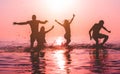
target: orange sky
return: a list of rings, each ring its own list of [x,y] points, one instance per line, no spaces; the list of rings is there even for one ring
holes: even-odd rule
[[[118,41],[119,43],[120,34],[119,30],[120,26],[119,27],[120,21],[119,22],[120,16],[119,17],[120,10],[120,0],[79,0],[61,0],[62,2],[59,2],[60,0],[21,0],[20,1],[16,0],[0,0],[0,8],[1,12],[0,17],[1,15],[0,22],[0,41],[6,41],[10,40],[15,41],[29,41],[30,29],[29,25],[21,26],[11,24],[14,22],[23,22],[29,20],[31,20],[31,16],[34,14],[36,14],[38,19],[42,21],[46,20],[50,21],[48,23],[44,25],[47,31],[52,25],[55,25],[55,28],[51,32],[46,35],[46,38],[48,42],[51,40],[55,40],[57,37],[65,35],[64,34],[64,29],[56,23],[53,21],[56,19],[61,22],[63,22],[64,19],[71,19],[73,14],[73,12],[76,16],[71,25],[72,37],[72,42],[83,42],[90,41],[89,39],[88,32],[92,25],[102,19],[105,21],[105,26],[112,31],[111,35],[104,31],[103,33],[107,34],[111,37],[110,38],[108,42]],[[43,26],[41,23],[40,26]]]

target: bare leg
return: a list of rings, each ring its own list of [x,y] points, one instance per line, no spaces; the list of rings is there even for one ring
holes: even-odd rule
[[[97,38],[93,40],[97,41],[96,42],[96,46],[100,45],[99,44],[98,38]]]
[[[104,35],[104,38],[103,43],[100,44],[104,45],[104,43],[108,40],[108,36],[106,35]]]
[[[68,45],[71,41],[70,39],[66,39],[67,40],[66,43],[67,47]]]
[[[69,33],[66,33],[64,36],[64,37],[66,40],[66,44],[64,45],[68,46],[68,45],[71,41],[70,37],[71,37]]]
[[[31,34],[30,39],[30,48],[34,48],[33,47],[35,41],[35,39]]]
[[[96,45],[94,46],[98,46],[99,44],[98,37],[97,36],[93,36],[94,41],[95,39]]]

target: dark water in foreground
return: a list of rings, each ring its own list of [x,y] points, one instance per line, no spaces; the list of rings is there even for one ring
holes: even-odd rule
[[[82,46],[81,47],[77,45],[75,47],[75,44],[73,48],[58,47],[56,48],[47,48],[43,50],[39,54],[36,52],[24,52],[24,47],[21,46],[3,47],[0,48],[0,74],[120,74],[120,49],[118,48],[115,49],[111,47],[110,48],[98,49],[101,51],[96,51],[96,48],[89,48]]]

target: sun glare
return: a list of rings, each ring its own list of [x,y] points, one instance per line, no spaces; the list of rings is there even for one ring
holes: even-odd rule
[[[61,12],[65,10],[66,8],[67,10],[69,6],[69,9],[71,4],[72,4],[72,0],[46,0],[46,3],[49,9],[54,12]]]
[[[64,44],[65,42],[64,38],[62,37],[58,37],[55,41],[54,45],[56,45],[60,46]]]

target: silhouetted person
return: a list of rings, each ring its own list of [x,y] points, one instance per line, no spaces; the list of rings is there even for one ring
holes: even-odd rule
[[[70,21],[66,19],[65,19],[63,24],[62,24],[56,20],[55,21],[60,25],[64,27],[66,34],[65,32],[64,37],[66,40],[66,44],[64,45],[68,46],[68,45],[71,41],[71,32],[70,25],[72,22],[75,16],[73,13],[73,16],[71,20]]]
[[[43,25],[40,30],[40,32],[38,32],[37,43],[38,41],[38,47],[39,47],[43,48],[45,43],[46,43],[45,37],[46,33],[47,33],[53,29],[54,27],[53,25],[49,30],[45,31],[45,27]]]
[[[31,32],[30,39],[30,44],[31,42],[30,47],[32,48],[36,39],[38,31],[39,23],[44,24],[48,21],[47,20],[45,21],[36,20],[36,15],[32,15],[32,20],[24,22],[18,22],[20,23],[15,22],[12,24],[24,25],[29,24],[31,28],[32,34]]]
[[[100,33],[100,30],[103,28],[104,30],[106,30],[107,32],[111,33],[111,31],[108,30],[103,25],[104,24],[104,21],[103,20],[100,20],[98,24],[94,24],[94,26],[90,29],[89,34],[90,35],[90,41],[93,38],[96,41],[96,45],[98,45],[99,44],[99,41],[98,41],[99,37],[101,39],[101,38],[104,38],[103,42],[101,44],[103,46],[103,44],[108,40],[108,36],[104,34]],[[92,35],[91,35],[91,32],[92,32]],[[93,32],[92,32],[93,31]]]

